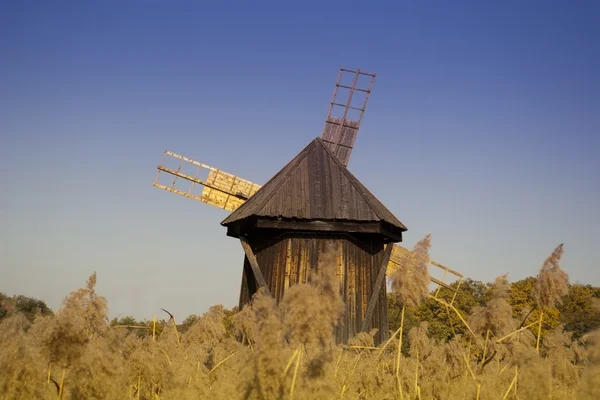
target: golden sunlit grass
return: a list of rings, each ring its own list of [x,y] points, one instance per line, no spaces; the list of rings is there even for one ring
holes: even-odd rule
[[[497,278],[486,306],[473,308],[471,315],[461,316],[462,323],[468,327],[467,336],[455,335],[446,342],[437,342],[428,335],[428,323],[423,322],[402,335],[404,324],[380,347],[374,347],[373,331],[359,333],[345,345],[335,345],[332,327],[339,321],[344,308],[338,289],[333,261],[320,265],[321,275],[311,277],[310,283],[291,286],[280,305],[260,291],[251,304],[227,321],[222,307],[214,306],[185,331],[178,332],[174,317],[157,334],[155,324],[143,328],[148,334],[138,335],[135,328],[111,327],[108,320],[106,300],[95,292],[96,274],[91,276],[85,287],[70,294],[55,316],[38,316],[32,324],[22,315],[13,313],[0,323],[0,398],[6,399],[390,399],[600,399],[600,331],[594,331],[575,341],[560,325],[542,338],[533,334],[543,317],[520,329],[508,301],[510,286],[504,275]],[[415,246],[416,258],[393,276],[393,294],[403,306],[414,306],[426,298],[429,281],[425,262],[431,239],[429,235]],[[557,265],[563,250],[560,245],[543,264],[534,293],[538,308],[552,307],[566,291],[567,275]]]

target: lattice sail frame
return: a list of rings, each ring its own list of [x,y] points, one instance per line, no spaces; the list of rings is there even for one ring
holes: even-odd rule
[[[169,151],[165,151],[162,164],[157,167],[158,171],[153,185],[158,188],[232,212],[239,207],[262,186],[247,180],[202,163]],[[430,271],[432,267],[443,270],[442,278],[438,279],[430,275],[431,281],[438,286],[435,296],[437,298],[442,286],[454,293],[450,303],[451,305],[455,298],[463,279],[462,274],[428,258],[428,267]],[[386,275],[390,276],[401,265],[413,265],[415,253],[395,243],[387,268]],[[163,172],[174,177],[172,185],[168,186],[158,183],[159,176]],[[187,191],[174,189],[178,178],[191,182],[191,188]],[[185,162],[197,167],[197,174],[193,176],[180,172]],[[168,156],[177,159],[179,163],[178,169],[174,170],[163,166]],[[445,281],[449,274],[459,279],[456,289]],[[202,195],[193,195],[194,185],[203,185]],[[200,174],[208,172],[208,178],[204,180],[199,178]],[[338,260],[339,265],[342,260]]]
[[[322,138],[324,142],[345,167],[349,161],[360,126],[374,83],[376,75],[374,74],[363,72],[359,69],[355,71],[341,68],[337,79],[325,124],[322,134]],[[365,94],[364,100],[361,106],[353,106],[352,102],[355,92],[360,92]],[[367,88],[360,88],[358,82],[360,76],[365,76],[370,78]],[[341,84],[344,74],[354,75],[351,86]],[[339,89],[348,89],[348,94],[345,100],[340,100],[341,95]],[[341,117],[336,117],[332,114],[336,108],[341,109],[343,113]],[[349,117],[349,111],[358,111],[358,117],[353,119]]]
[[[158,171],[153,185],[158,188],[215,206],[232,212],[242,204],[261,187],[249,181],[202,163],[169,151],[165,151],[162,163],[157,168]],[[158,182],[161,171],[175,177],[171,186],[163,185]],[[188,191],[182,191],[174,187],[179,177],[192,183]],[[176,171],[163,166],[168,156],[179,160],[179,165]],[[193,176],[180,172],[185,162],[197,167],[197,173]],[[192,194],[196,184],[204,186],[202,192],[199,196]],[[200,179],[200,175],[208,169],[208,177],[204,180]]]

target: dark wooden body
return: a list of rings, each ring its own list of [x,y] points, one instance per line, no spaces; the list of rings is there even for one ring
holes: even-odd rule
[[[279,303],[287,288],[299,282],[307,282],[311,273],[319,273],[323,260],[334,261],[341,295],[345,304],[345,311],[340,325],[336,327],[336,342],[343,343],[360,331],[373,290],[378,291],[378,299],[366,330],[367,332],[374,328],[378,329],[375,339],[377,344],[388,337],[387,306],[385,280],[378,288],[374,288],[384,255],[384,238],[380,235],[319,232],[287,232],[279,230],[261,230],[247,236],[248,240],[270,292]],[[249,259],[245,256],[240,297],[240,308],[249,302],[258,287],[250,266]],[[329,251],[333,251],[335,255],[325,254]]]

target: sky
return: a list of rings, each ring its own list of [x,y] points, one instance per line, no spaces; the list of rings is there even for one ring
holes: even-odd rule
[[[167,2],[163,1],[43,2],[1,2],[0,16],[0,169],[4,183],[0,196],[0,292],[42,298],[54,310],[96,270],[98,292],[109,300],[109,316],[166,317],[159,308],[166,308],[180,320],[218,303],[230,308],[238,303],[243,257],[242,246],[219,224],[229,212],[152,187],[164,150],[170,150],[262,185],[321,132],[339,68],[357,68],[377,75],[348,168],[408,227],[402,245],[410,248],[428,233],[432,234],[431,258],[484,283],[507,272],[510,282],[534,275],[557,244],[565,243],[561,265],[573,282],[600,285],[597,245],[600,224],[600,4],[591,1],[465,2],[402,1],[390,2]]]

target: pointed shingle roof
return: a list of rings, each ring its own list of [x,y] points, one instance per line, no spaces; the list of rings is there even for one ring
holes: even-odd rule
[[[316,138],[264,185],[249,199],[225,219],[220,225],[227,226],[252,217],[305,220],[345,221],[358,222],[385,222],[400,231],[407,231],[406,227],[337,159],[320,138]]]

